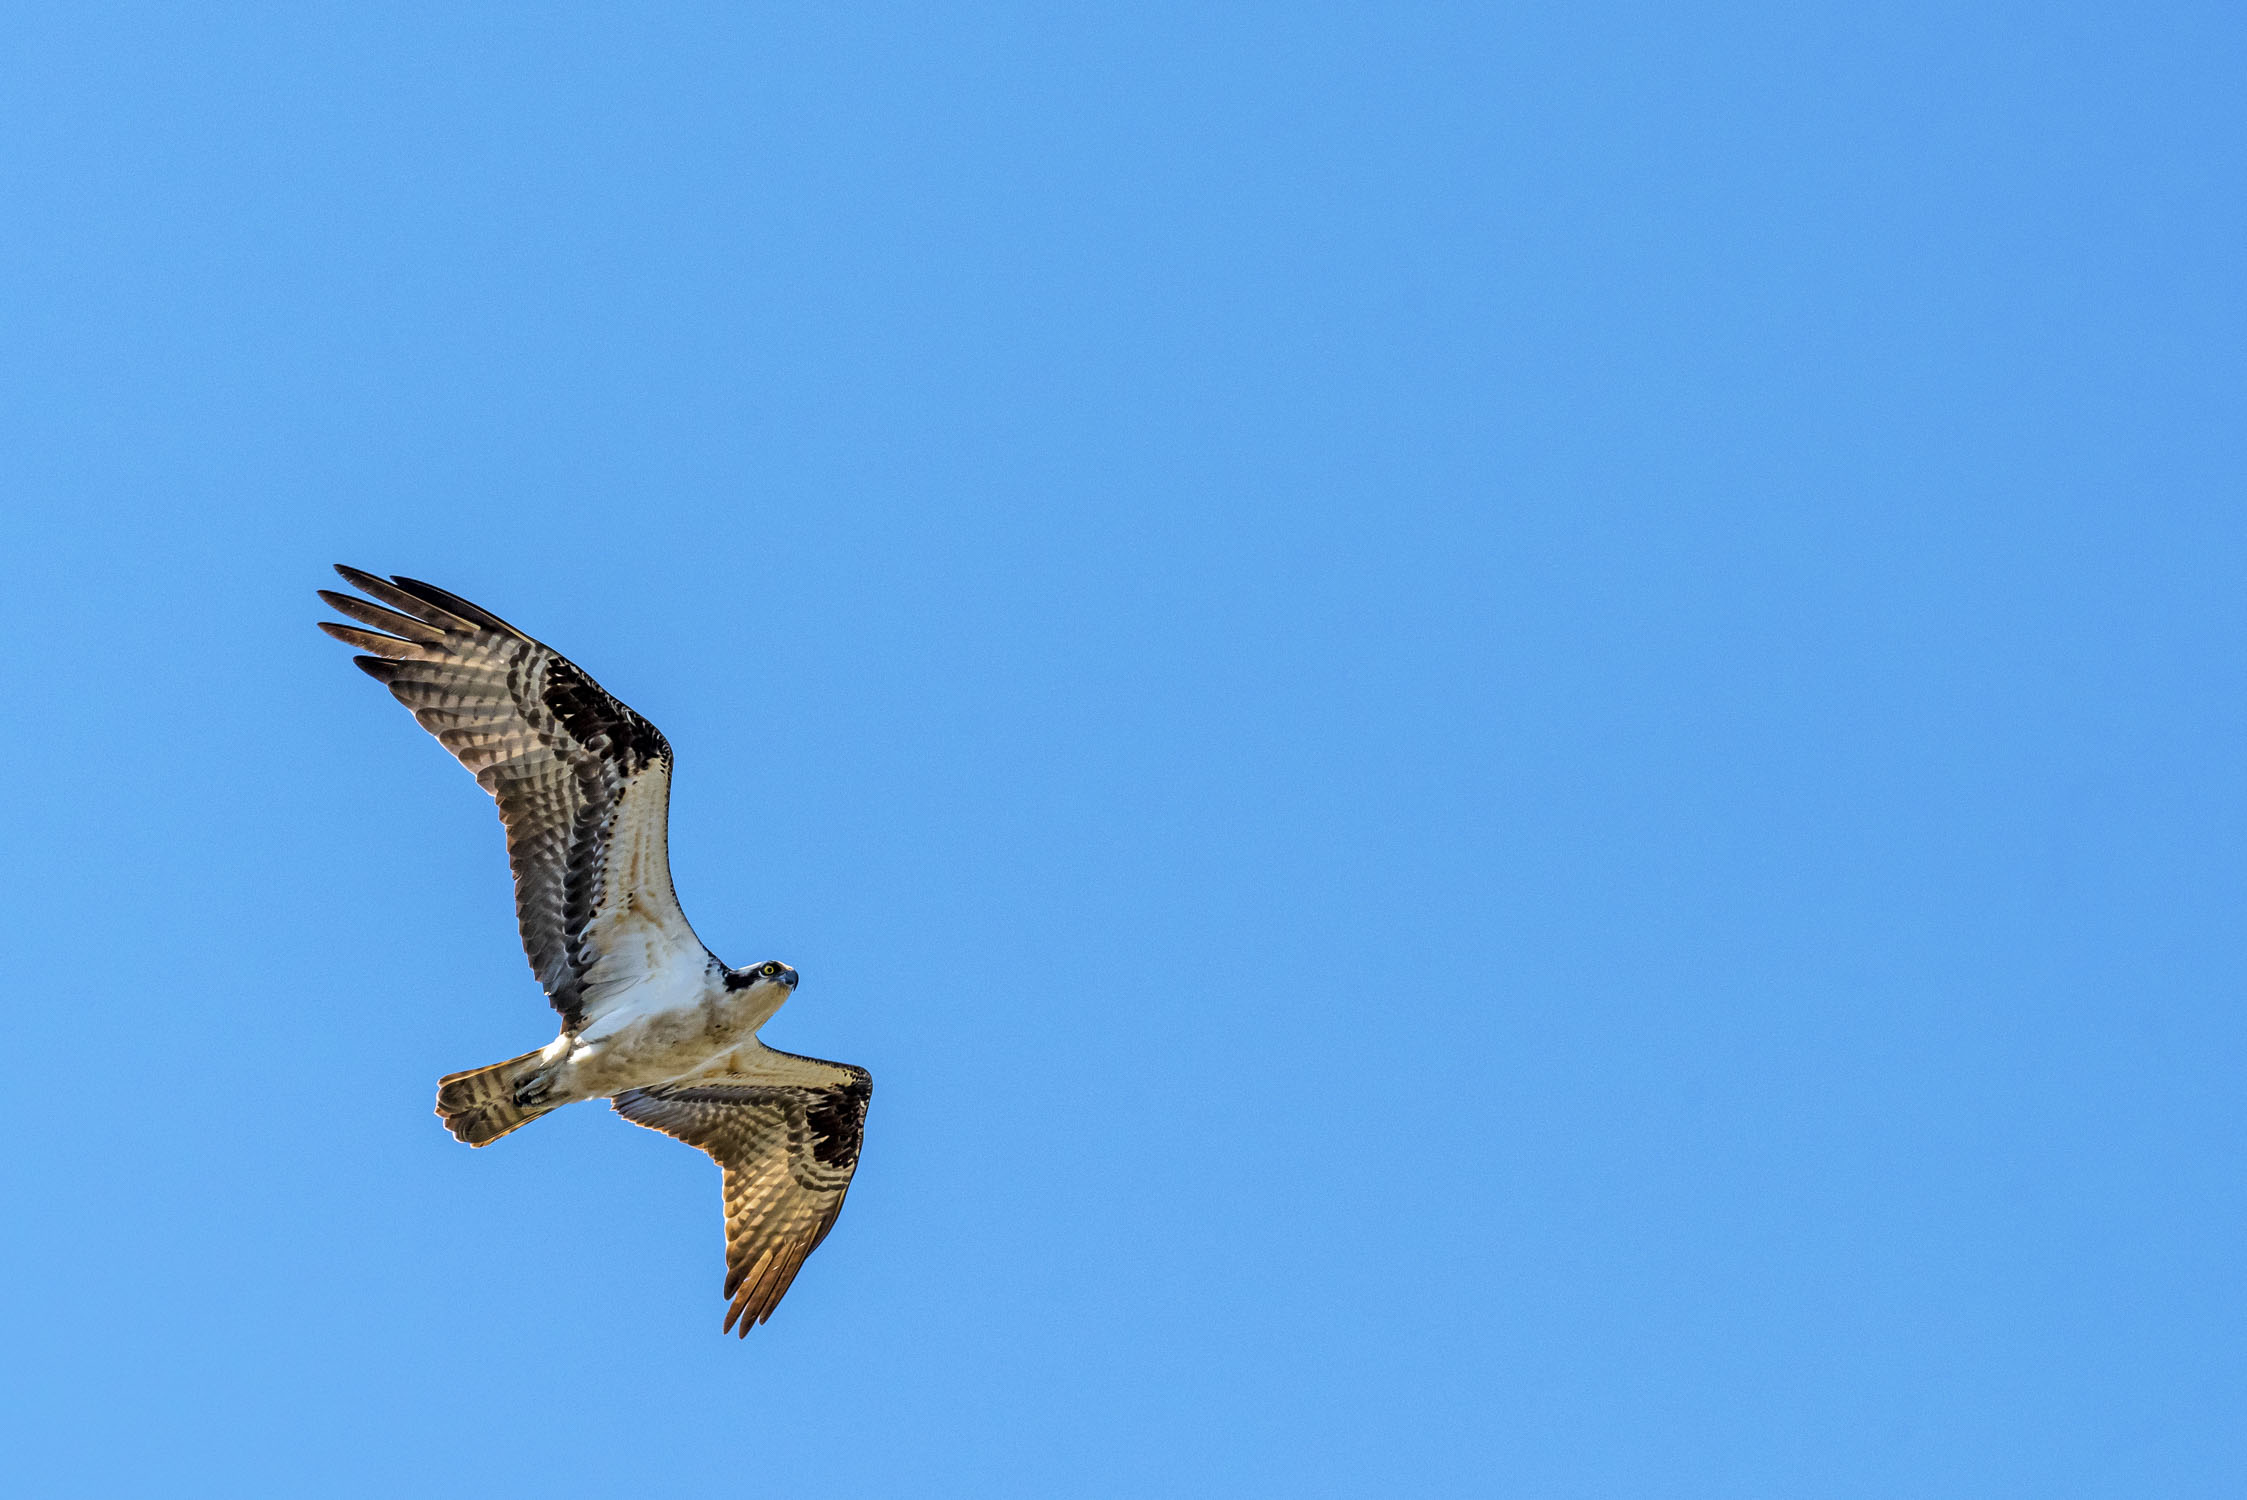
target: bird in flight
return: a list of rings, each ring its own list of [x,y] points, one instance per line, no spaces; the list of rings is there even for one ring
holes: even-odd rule
[[[567,659],[479,606],[423,582],[337,566],[336,572],[367,599],[323,588],[319,597],[358,625],[321,621],[320,629],[362,652],[355,664],[387,687],[496,800],[514,877],[518,923],[531,968],[562,1021],[560,1035],[540,1050],[439,1079],[436,1110],[456,1138],[479,1148],[572,1101],[606,1097],[621,1116],[707,1151],[722,1167],[727,1243],[726,1332],[766,1322],[808,1257],[835,1225],[857,1163],[872,1083],[865,1069],[776,1051],[755,1035],[796,989],[797,972],[776,960],[730,969],[695,936],[674,894],[666,842],[672,752],[663,735]]]

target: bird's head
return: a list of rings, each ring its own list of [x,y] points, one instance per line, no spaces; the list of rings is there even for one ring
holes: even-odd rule
[[[776,961],[765,962],[727,971],[724,985],[730,991],[763,990],[769,993],[774,986],[780,992],[771,999],[776,1007],[797,985],[799,976],[793,968]]]
[[[729,1025],[737,1031],[751,1035],[777,1012],[793,993],[799,977],[794,969],[775,960],[724,971],[723,981]]]

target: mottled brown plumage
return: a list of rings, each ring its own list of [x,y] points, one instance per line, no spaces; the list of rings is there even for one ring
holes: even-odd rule
[[[670,884],[665,826],[672,756],[664,737],[565,658],[482,608],[433,586],[402,577],[390,581],[340,565],[337,573],[388,609],[333,590],[318,591],[327,604],[372,630],[321,621],[326,633],[366,653],[356,662],[389,689],[495,799],[506,832],[520,929],[532,969],[570,1031],[587,1023],[589,973],[604,954],[593,927],[618,899],[609,865],[619,817],[629,801],[642,811],[638,903],[662,925],[692,935]]]
[[[808,1255],[825,1239],[840,1212],[857,1162],[871,1084],[865,1070],[777,1053],[772,1056],[834,1073],[837,1079],[828,1087],[764,1083],[748,1077],[705,1075],[686,1083],[632,1091],[615,1097],[613,1106],[623,1117],[706,1150],[722,1167],[727,1229],[726,1330],[742,1334],[769,1318]]]

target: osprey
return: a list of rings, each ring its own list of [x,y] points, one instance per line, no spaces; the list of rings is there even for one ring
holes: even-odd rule
[[[858,1159],[871,1082],[865,1069],[772,1050],[755,1035],[796,989],[797,972],[776,960],[730,969],[696,938],[675,897],[668,861],[666,821],[673,755],[662,734],[564,657],[476,605],[426,583],[338,566],[336,572],[373,601],[320,589],[324,602],[369,629],[322,620],[320,629],[365,653],[355,663],[390,690],[496,800],[513,870],[518,921],[531,968],[563,1022],[555,1041],[513,1059],[440,1078],[435,1108],[455,1137],[478,1148],[569,1102],[606,1097],[624,1118],[706,1150],[722,1166],[727,1242],[726,1332],[766,1322],[807,1258],[835,1225]]]

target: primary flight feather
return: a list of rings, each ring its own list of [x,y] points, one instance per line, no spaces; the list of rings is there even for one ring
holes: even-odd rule
[[[521,933],[531,968],[563,1022],[559,1036],[541,1050],[440,1079],[436,1110],[457,1139],[480,1147],[571,1101],[608,1097],[619,1115],[709,1152],[723,1169],[727,1240],[727,1332],[768,1320],[805,1260],[835,1224],[857,1163],[871,1084],[866,1070],[774,1050],[755,1035],[795,990],[797,973],[778,961],[729,969],[699,942],[677,902],[668,865],[667,824],[672,753],[663,735],[567,659],[482,608],[430,584],[338,566],[336,572],[367,598],[321,589],[320,598],[357,625],[320,621],[320,629],[363,652],[355,663],[387,687],[495,799],[506,834]]]

